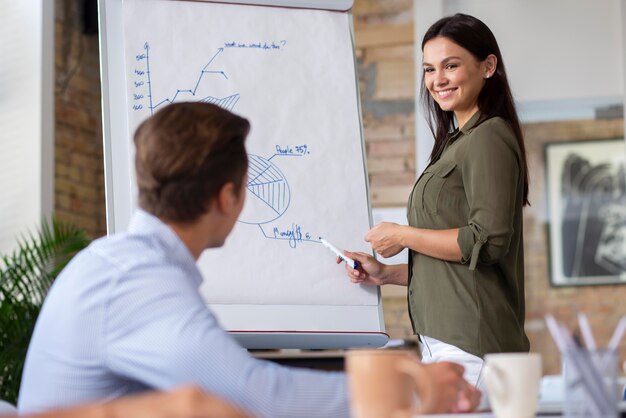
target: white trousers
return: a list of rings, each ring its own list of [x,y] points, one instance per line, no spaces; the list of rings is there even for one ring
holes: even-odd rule
[[[486,391],[481,378],[481,374],[484,363],[482,358],[466,352],[457,347],[426,336],[420,335],[421,342],[420,347],[421,355],[423,363],[429,363],[443,361],[455,362],[464,366],[464,379],[481,391],[482,395],[480,403],[477,409],[480,410],[489,409],[489,404],[488,395]]]
[[[426,336],[420,335],[421,342],[420,347],[422,362],[427,363],[446,361],[454,362],[460,364],[465,367],[464,375],[464,379],[475,386],[479,387],[482,368],[484,363],[483,359],[472,354],[465,352],[457,347]]]

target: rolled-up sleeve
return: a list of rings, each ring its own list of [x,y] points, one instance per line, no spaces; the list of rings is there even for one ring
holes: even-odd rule
[[[503,120],[495,118],[487,121],[475,129],[479,131],[472,136],[462,168],[462,174],[469,211],[467,225],[460,228],[457,241],[462,253],[461,263],[465,264],[469,263],[469,269],[474,270],[478,264],[490,265],[499,262],[508,252],[513,231],[516,197],[520,183],[521,172],[517,144],[513,133]]]

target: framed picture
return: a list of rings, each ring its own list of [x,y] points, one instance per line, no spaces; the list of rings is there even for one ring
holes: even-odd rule
[[[626,283],[626,175],[625,171],[626,147],[623,139],[547,143],[544,147],[549,234],[550,282],[554,286],[592,285]]]

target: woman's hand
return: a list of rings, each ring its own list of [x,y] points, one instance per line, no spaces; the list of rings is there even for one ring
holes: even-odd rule
[[[369,242],[376,253],[377,253],[386,258],[396,255],[404,249],[404,247],[401,243],[401,233],[404,226],[394,223],[386,222],[382,222],[368,231],[364,237],[365,241]]]
[[[346,264],[346,271],[349,278],[352,282],[358,284],[375,285],[379,286],[385,284],[385,279],[384,274],[386,266],[378,261],[372,256],[368,254],[360,252],[354,252],[344,251],[344,254],[349,257],[358,262],[358,267],[354,269]],[[343,261],[339,258],[336,260],[338,264]]]

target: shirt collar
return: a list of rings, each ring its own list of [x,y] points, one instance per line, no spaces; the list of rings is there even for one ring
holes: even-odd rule
[[[130,221],[128,230],[129,234],[155,237],[161,242],[166,249],[168,254],[180,261],[184,266],[192,266],[196,269],[196,261],[187,247],[176,233],[170,227],[157,217],[141,209],[137,209]],[[192,275],[199,286],[202,281],[201,275]]]
[[[471,131],[475,126],[479,119],[481,115],[481,114],[480,110],[477,110],[463,126],[460,130],[463,134],[469,134]]]

